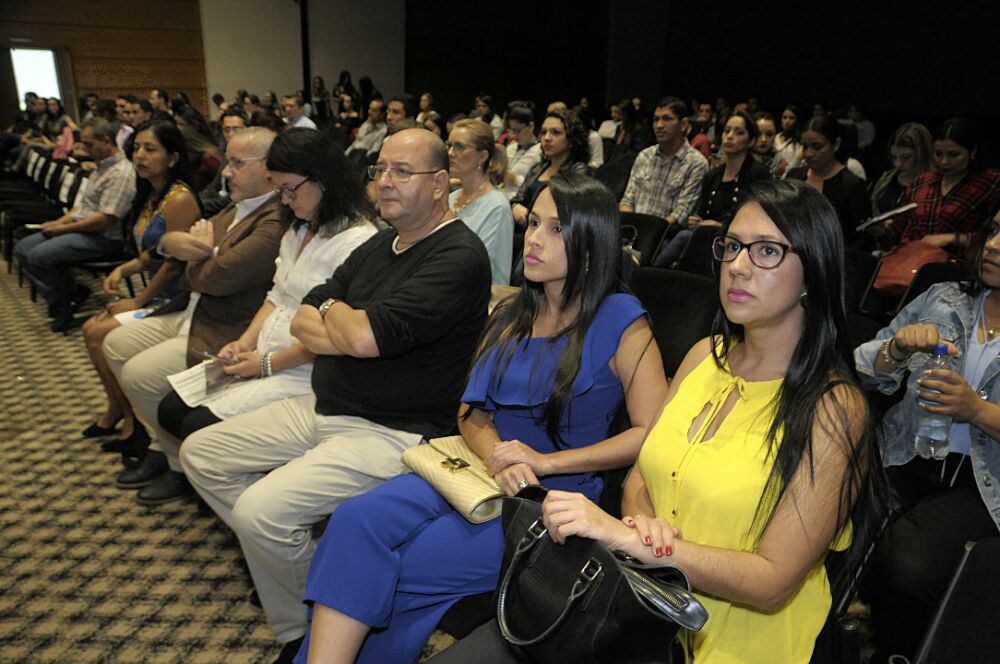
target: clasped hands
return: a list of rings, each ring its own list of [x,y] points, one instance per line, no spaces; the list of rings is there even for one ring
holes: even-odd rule
[[[620,520],[614,518],[582,494],[553,490],[548,492],[542,508],[543,521],[551,538],[562,545],[570,535],[597,540],[612,551],[621,551],[635,558],[648,562],[653,562],[666,556],[672,556],[675,542],[682,539],[681,531],[663,519],[640,514],[625,517]]]
[[[971,422],[977,419],[985,407],[985,403],[978,394],[959,373],[948,369],[934,369],[923,374],[917,381],[919,388],[916,393],[918,398],[937,403],[933,404],[920,403],[920,407],[930,412],[944,414],[960,422]],[[928,323],[917,323],[902,327],[896,331],[890,352],[897,351],[907,356],[915,352],[931,352],[938,343],[946,343],[949,355],[957,355],[958,351],[954,344],[941,337],[936,326]]]
[[[549,474],[548,456],[537,451],[518,440],[495,442],[492,452],[483,460],[488,472],[507,495],[514,495],[525,485],[538,484],[538,477]]]
[[[245,378],[257,378],[261,372],[259,353],[241,340],[237,340],[225,345],[219,352],[216,361],[226,375],[235,375]]]

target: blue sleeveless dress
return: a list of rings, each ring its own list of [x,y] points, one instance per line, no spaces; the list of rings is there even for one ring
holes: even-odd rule
[[[429,484],[415,474],[404,474],[342,504],[333,515],[312,560],[305,597],[308,602],[319,602],[372,627],[356,661],[360,663],[413,662],[446,611],[462,597],[493,591],[497,585],[504,547],[500,519],[473,525],[453,509]],[[495,353],[483,358],[475,366],[461,401],[491,414],[501,440],[517,439],[544,454],[558,450],[538,420],[551,389],[559,356],[568,342],[565,338],[532,338],[519,345],[500,380],[495,369]],[[610,425],[625,399],[622,385],[609,366],[625,329],[645,313],[635,296],[614,293],[603,301],[585,338],[580,370],[562,420],[561,436],[564,447],[580,448],[606,439]],[[604,487],[595,472],[541,477],[540,481],[547,488],[579,492],[596,501]],[[294,662],[305,664],[309,645],[308,636]]]

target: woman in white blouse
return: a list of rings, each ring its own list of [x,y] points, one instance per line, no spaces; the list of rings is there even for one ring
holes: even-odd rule
[[[174,392],[169,393],[160,404],[158,416],[162,426],[182,440],[196,430],[242,413],[249,412],[276,400],[309,393],[313,354],[290,335],[290,322],[303,298],[313,287],[326,281],[353,251],[377,232],[372,210],[360,180],[353,175],[346,159],[321,132],[310,129],[290,129],[276,137],[267,155],[267,165],[275,190],[296,220],[282,238],[272,289],[248,327],[240,337],[220,348],[217,359],[226,374],[240,376],[244,381],[221,392],[199,407],[191,408]]]

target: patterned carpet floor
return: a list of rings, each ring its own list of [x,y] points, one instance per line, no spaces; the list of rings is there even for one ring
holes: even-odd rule
[[[117,456],[101,452],[95,440],[79,436],[103,408],[103,393],[85,352],[78,324],[66,337],[49,331],[43,303],[30,302],[27,285],[22,289],[0,260],[0,346],[3,358],[0,379],[0,663],[233,662],[271,662],[279,650],[261,612],[245,599],[251,586],[235,536],[194,498],[156,508],[143,507],[134,500],[134,492],[115,489],[113,479],[122,467]],[[86,305],[94,309],[103,303],[95,296]]]

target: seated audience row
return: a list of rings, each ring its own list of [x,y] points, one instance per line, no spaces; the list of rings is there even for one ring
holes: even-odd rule
[[[536,143],[532,109],[513,104],[501,120],[489,95],[476,96],[475,118],[437,123],[431,95],[369,99],[366,118],[345,152],[332,135],[310,128],[309,111],[334,128],[333,97],[317,76],[312,110],[295,94],[281,98],[287,131],[250,127],[245,94],[219,116],[225,160],[200,113],[160,89],[115,107],[126,131],[100,118],[84,122],[79,144],[97,167],[81,205],[17,244],[17,259],[50,306],[54,330],[65,330],[88,293],[73,282],[71,264],[132,248],[136,257],[111,271],[102,288],[117,297],[122,279],[143,270],[150,281],[135,298],[116,299],[83,326],[86,344],[109,401],[85,436],[110,436],[101,447],[125,453],[116,484],[151,506],[197,492],[238,536],[268,621],[283,649],[280,661],[413,661],[445,612],[463,597],[495,590],[504,549],[500,522],[471,525],[424,480],[402,473],[401,451],[458,429],[508,496],[533,483],[551,488],[542,510],[555,543],[573,535],[592,538],[650,564],[683,567],[713,620],[699,633],[682,633],[685,649],[700,661],[808,662],[833,603],[826,557],[838,551],[837,576],[855,574],[886,513],[883,459],[902,507],[879,542],[865,596],[871,603],[880,662],[895,652],[912,656],[966,542],[996,535],[989,446],[1000,430],[993,387],[993,289],[1000,258],[1000,173],[986,168],[986,144],[974,122],[953,118],[932,135],[920,125],[904,125],[889,142],[894,164],[869,193],[845,156],[851,129],[823,112],[802,123],[795,107],[785,108],[779,133],[773,117],[737,109],[710,120],[723,154],[715,167],[688,139],[716,140],[690,131],[687,104],[671,96],[659,100],[651,117],[657,144],[638,152],[620,201],[593,176],[587,112],[554,107],[546,114]],[[719,267],[719,306],[711,335],[691,349],[668,388],[646,313],[622,283],[618,210],[660,216],[669,230],[657,263],[671,265],[699,225],[719,228],[712,250]],[[974,284],[940,284],[921,296],[851,358],[843,299],[845,245],[870,246],[854,229],[866,216],[913,200],[919,207],[875,229],[891,244],[914,241],[979,250]],[[951,454],[941,461],[914,459],[914,408],[953,416]],[[519,661],[490,622],[434,661]],[[167,377],[197,367],[233,377],[234,385],[194,405],[172,389]],[[855,372],[886,393],[907,382],[907,397],[886,415],[883,455]],[[618,520],[598,509],[603,471],[632,465]],[[917,372],[938,341],[965,359],[960,371]],[[486,317],[490,283],[506,285],[519,258],[525,286]],[[628,143],[634,104],[624,101],[610,143]],[[933,557],[912,554],[931,531],[939,545]],[[609,427],[622,407],[631,423],[623,432]],[[524,253],[512,256],[517,226],[524,226]],[[331,522],[318,545],[311,528],[328,516]],[[200,218],[205,200],[223,206]],[[334,92],[354,99],[342,80]]]

